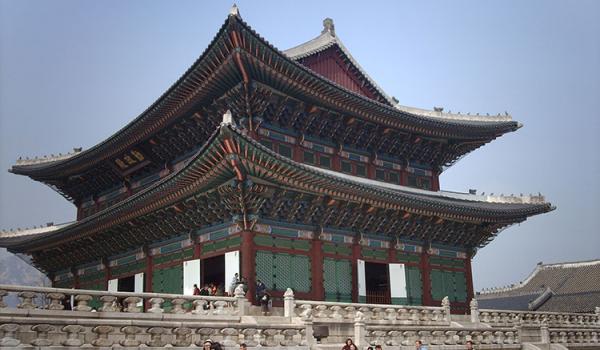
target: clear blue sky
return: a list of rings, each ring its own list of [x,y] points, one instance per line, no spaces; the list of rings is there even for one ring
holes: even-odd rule
[[[600,210],[600,140],[600,1],[372,1],[352,2],[294,1],[238,1],[243,18],[266,39],[282,50],[319,35],[324,17],[334,18],[337,35],[381,87],[406,105],[427,108],[442,106],[447,110],[477,113],[510,113],[525,126],[468,155],[441,176],[442,189],[465,191],[472,187],[480,191],[510,194],[542,192],[559,209],[505,230],[474,258],[475,289],[517,282],[526,277],[538,261],[557,262],[600,258],[600,236],[597,221]],[[163,92],[199,57],[227,16],[231,3],[197,1],[0,1],[0,195],[0,227],[7,228],[73,220],[75,208],[48,187],[5,171],[18,157],[68,152],[73,147],[90,147],[108,137],[138,115]]]

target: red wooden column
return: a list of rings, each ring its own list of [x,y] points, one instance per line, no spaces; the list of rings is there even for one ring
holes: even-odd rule
[[[111,271],[108,258],[102,258],[102,262],[105,268],[105,289],[108,290],[108,282],[111,278]]]
[[[357,261],[361,256],[361,247],[359,243],[360,237],[356,236],[353,241],[352,250],[352,300],[355,304],[359,301],[358,288],[358,274]]]
[[[467,258],[465,262],[465,275],[467,291],[467,306],[470,302],[474,297],[473,281],[472,274],[471,260],[473,255],[470,251],[467,255]],[[468,306],[467,308],[468,312],[470,312],[470,308]]]
[[[423,287],[422,293],[423,297],[423,306],[433,306],[433,303],[431,291],[430,265],[429,260],[429,255],[426,247],[423,247],[423,250],[421,254],[420,265]]]
[[[194,241],[194,248],[193,258],[196,259],[200,259],[201,257],[201,244]]]
[[[71,272],[73,275],[73,285],[75,289],[80,289],[80,280],[77,269],[74,266],[72,269],[71,267]]]
[[[248,286],[247,298],[251,303],[255,304],[256,284],[256,267],[255,263],[256,249],[254,241],[255,232],[249,231],[242,231],[241,233],[241,265],[241,276],[246,279]]]
[[[439,191],[440,189],[439,178],[439,174],[437,171],[433,171],[432,174],[432,190],[435,191]]]
[[[323,259],[322,241],[318,238],[318,234],[316,232],[314,237],[311,243],[311,275],[313,294],[313,299],[321,301],[325,299],[324,282],[323,273],[324,257]]]
[[[146,255],[146,263],[145,278],[145,282],[144,291],[147,292],[151,292],[153,291],[152,287],[153,281],[152,282],[153,276],[153,258],[151,255],[151,250],[145,246],[144,251]]]

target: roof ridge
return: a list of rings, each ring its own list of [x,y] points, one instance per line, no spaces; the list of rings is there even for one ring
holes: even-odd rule
[[[31,165],[58,161],[65,160],[77,155],[83,151],[82,147],[74,147],[72,151],[65,153],[67,154],[58,153],[58,155],[53,154],[40,156],[35,156],[34,158],[24,157],[19,157],[16,161],[15,165],[19,166],[26,165]]]
[[[452,120],[471,121],[504,122],[513,120],[511,115],[506,111],[503,116],[499,113],[495,115],[491,115],[487,112],[484,116],[479,113],[472,114],[468,112],[464,114],[460,112],[454,113],[450,111],[446,112],[443,111],[444,107],[436,107],[432,110],[415,107],[404,106],[398,103],[394,105],[395,108],[408,113],[417,114],[426,117]]]

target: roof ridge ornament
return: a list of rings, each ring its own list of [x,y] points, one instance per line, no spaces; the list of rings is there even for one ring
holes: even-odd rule
[[[323,27],[322,34],[329,33],[330,35],[335,37],[335,26],[333,21],[334,20],[328,17],[323,20]]]
[[[230,110],[227,110],[223,115],[223,119],[221,123],[221,126],[231,125],[235,126],[235,125],[232,114]]]
[[[235,3],[233,3],[232,7],[231,7],[229,12],[229,16],[237,16],[235,17],[241,18],[241,17],[239,9]]]

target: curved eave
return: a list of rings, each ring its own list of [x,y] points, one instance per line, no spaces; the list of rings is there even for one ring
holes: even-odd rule
[[[54,245],[60,240],[74,240],[99,231],[109,229],[113,226],[177,203],[195,192],[209,190],[234,178],[235,172],[230,162],[232,154],[228,154],[224,144],[231,142],[233,151],[248,174],[277,185],[288,186],[318,195],[326,195],[341,200],[367,204],[385,209],[394,209],[452,220],[479,223],[491,222],[506,225],[522,221],[531,216],[553,210],[551,203],[525,204],[482,202],[475,196],[470,200],[454,198],[450,193],[431,192],[349,176],[298,163],[274,153],[232,126],[226,125],[218,128],[206,144],[190,160],[184,167],[124,201],[80,221],[53,231],[15,237],[8,237],[0,233],[0,245],[14,251],[23,252]]]
[[[505,133],[514,131],[520,127],[516,121],[495,122],[464,120],[449,120],[424,116],[400,110],[393,106],[378,102],[339,86],[289,58],[266,41],[237,16],[229,16],[206,50],[186,72],[154,103],[138,117],[104,141],[67,159],[28,165],[14,165],[10,171],[16,174],[27,175],[35,179],[48,179],[75,174],[90,168],[102,161],[118,154],[142,139],[140,135],[149,136],[156,128],[156,111],[174,101],[183,98],[183,86],[191,77],[193,73],[201,68],[204,61],[217,55],[213,50],[217,42],[223,40],[231,44],[230,38],[225,37],[229,27],[236,31],[238,24],[243,30],[243,43],[253,39],[268,49],[273,57],[277,57],[286,66],[319,85],[319,89],[332,101],[355,101],[366,118],[371,118],[372,122],[386,124],[399,128],[410,127],[412,131],[423,133],[426,137],[433,130],[450,130],[447,135],[465,136],[469,139],[479,139],[485,143]],[[270,70],[269,74],[279,78],[283,74]],[[245,55],[255,55],[245,48],[241,51]],[[288,76],[283,79],[289,83],[294,77]],[[221,57],[222,63],[227,57]],[[435,133],[435,137],[442,133]]]

